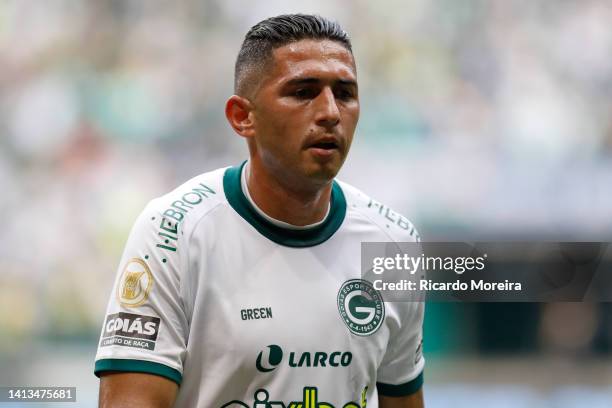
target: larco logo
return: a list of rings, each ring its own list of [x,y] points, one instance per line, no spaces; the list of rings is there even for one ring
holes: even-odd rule
[[[268,372],[272,371],[281,363],[283,355],[282,349],[276,345],[269,345],[266,350],[259,352],[256,362],[256,367],[259,371],[264,372]]]
[[[287,362],[287,365],[292,368],[309,367],[346,367],[350,365],[352,360],[352,352],[347,352],[336,351],[329,353],[318,351],[316,352],[290,352]],[[259,372],[270,372],[276,369],[283,361],[283,352],[281,347],[277,345],[268,345],[267,348],[259,352],[256,361],[256,367]]]

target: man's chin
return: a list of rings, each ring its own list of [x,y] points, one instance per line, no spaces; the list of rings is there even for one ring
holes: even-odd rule
[[[327,163],[314,163],[307,169],[306,174],[307,178],[318,184],[324,185],[327,184],[333,180],[339,172],[341,165],[336,163],[329,162]]]

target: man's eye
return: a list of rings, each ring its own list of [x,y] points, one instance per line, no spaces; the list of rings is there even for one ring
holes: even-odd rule
[[[343,89],[341,89],[337,91],[336,90],[335,97],[342,100],[346,100],[354,98],[354,93],[349,90]]]
[[[301,89],[297,89],[294,93],[294,96],[301,99],[306,99],[314,97],[315,94],[313,90],[306,88],[299,88]]]

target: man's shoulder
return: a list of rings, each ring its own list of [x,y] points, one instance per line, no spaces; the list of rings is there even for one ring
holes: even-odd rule
[[[353,216],[367,222],[383,231],[395,241],[404,241],[408,242],[413,241],[420,241],[419,233],[412,223],[408,218],[384,204],[374,199],[359,189],[343,181],[336,180],[342,189],[347,203],[347,211],[349,216]]]
[[[147,245],[165,252],[164,262],[168,261],[168,265],[172,264],[173,255],[183,253],[190,236],[190,232],[199,225],[199,221],[204,219],[207,215],[215,213],[215,209],[223,206],[226,201],[223,189],[223,178],[226,168],[221,168],[210,172],[201,174],[189,180],[170,192],[152,200],[148,203],[135,222],[129,239],[141,245]]]
[[[196,220],[207,214],[216,207],[226,201],[223,189],[223,177],[227,167],[224,167],[198,175],[190,179],[166,194],[151,200],[147,206],[147,211],[158,214],[161,217],[173,222],[183,223],[188,220]]]

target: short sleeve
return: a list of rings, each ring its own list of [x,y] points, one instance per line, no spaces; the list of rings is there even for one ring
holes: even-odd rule
[[[181,297],[181,254],[177,245],[179,234],[179,226],[176,220],[165,218],[149,204],[137,220],[131,231],[121,259],[106,312],[97,351],[94,373],[98,376],[105,371],[143,372],[163,376],[179,384],[181,383],[188,331],[188,324]]]
[[[425,362],[422,351],[422,332],[425,302],[421,301],[397,302],[392,304],[395,312],[394,318],[392,318],[390,340],[385,354],[377,372],[377,389],[379,395],[392,396],[406,396],[415,393],[423,386],[423,371]]]

